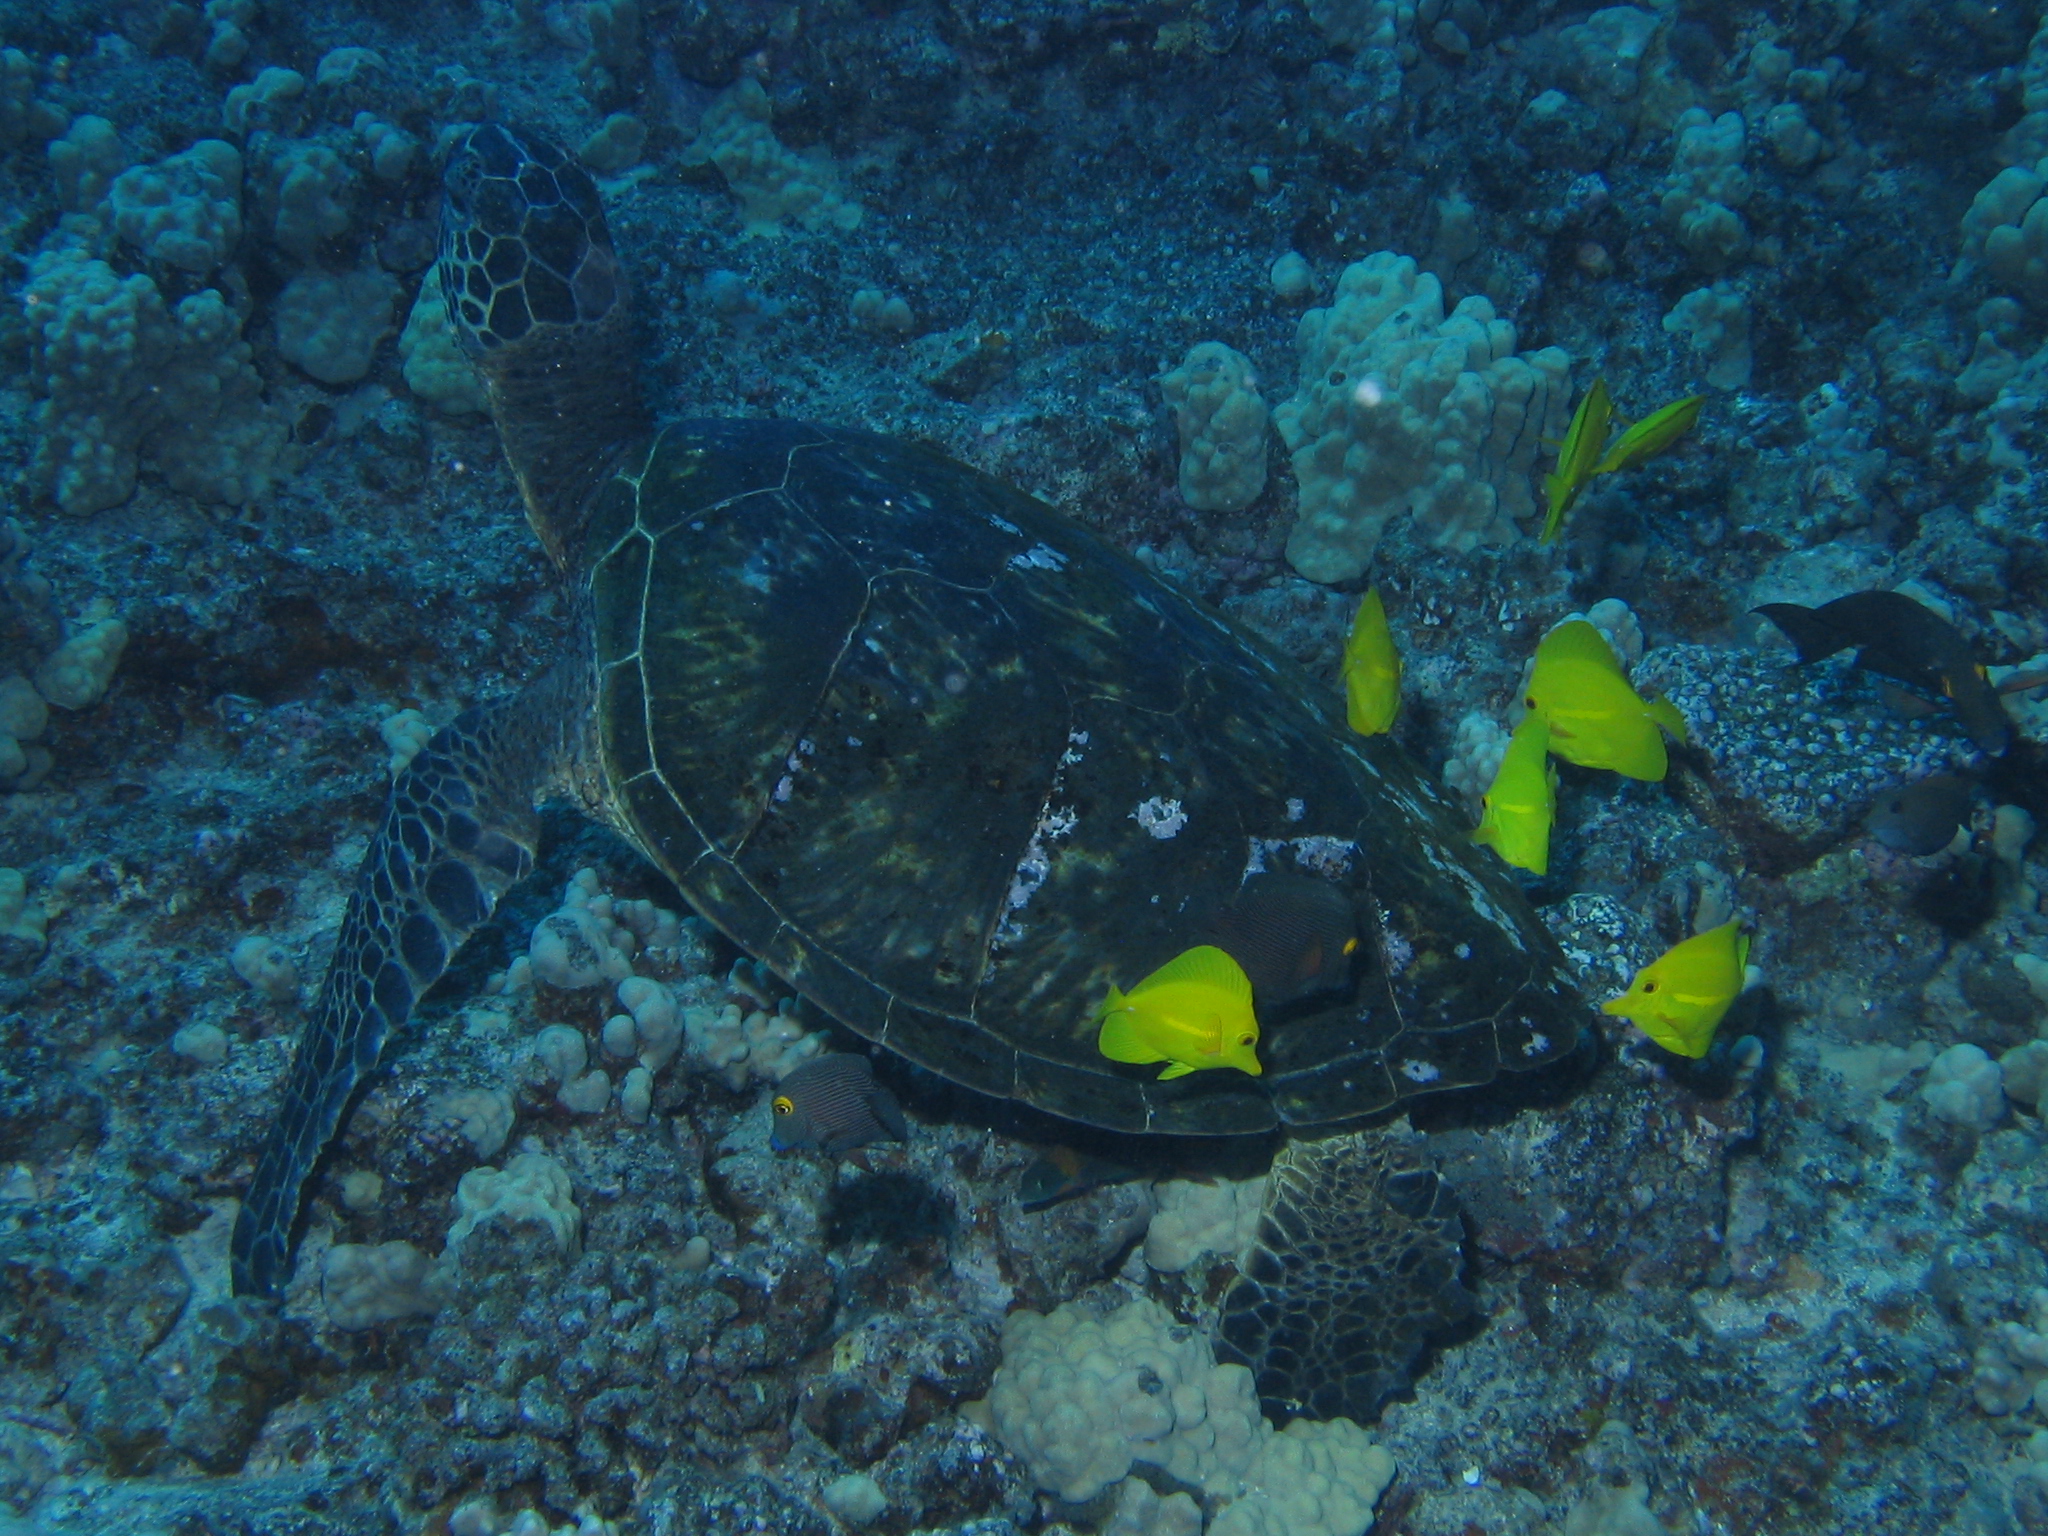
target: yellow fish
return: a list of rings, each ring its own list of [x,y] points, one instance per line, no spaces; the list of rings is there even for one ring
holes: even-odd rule
[[[1255,1049],[1259,1036],[1250,982],[1244,969],[1224,950],[1211,944],[1189,949],[1148,976],[1126,994],[1113,986],[1097,1014],[1099,1051],[1111,1061],[1142,1064],[1164,1061],[1170,1063],[1160,1075],[1162,1081],[1213,1068],[1235,1068],[1257,1077],[1262,1071]]]
[[[1739,932],[1739,922],[1732,921],[1679,943],[1636,974],[1626,994],[1603,1003],[1602,1011],[1630,1019],[1651,1039],[1676,1054],[1696,1059],[1705,1057],[1717,1027],[1743,988],[1750,939]]]
[[[1667,731],[1682,743],[1688,738],[1684,719],[1670,702],[1660,697],[1645,702],[1634,690],[1604,637],[1588,620],[1572,620],[1553,629],[1539,644],[1532,677],[1524,701],[1528,708],[1548,716],[1551,752],[1565,761],[1585,767],[1611,769],[1638,780],[1659,781],[1669,766],[1662,733]]]
[[[1666,405],[1625,430],[1600,459],[1592,474],[1607,474],[1634,468],[1665,449],[1692,429],[1698,418],[1705,397],[1691,396]]]
[[[1532,709],[1515,729],[1498,770],[1483,798],[1484,815],[1471,835],[1473,842],[1492,846],[1505,862],[1540,875],[1547,873],[1549,837],[1555,816],[1557,772],[1548,762],[1549,728],[1545,715]]]
[[[1611,401],[1603,379],[1596,379],[1575,411],[1560,448],[1557,469],[1543,478],[1548,510],[1539,543],[1553,543],[1561,531],[1566,514],[1586,484],[1597,471],[1612,421]]]
[[[1389,732],[1399,710],[1402,663],[1389,627],[1382,601],[1376,586],[1367,591],[1358,609],[1343,655],[1342,674],[1346,692],[1348,725],[1356,732],[1367,736]]]

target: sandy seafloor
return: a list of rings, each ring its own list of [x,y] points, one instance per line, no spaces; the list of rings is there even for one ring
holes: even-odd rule
[[[1566,770],[1550,875],[1530,885],[1599,1000],[1710,912],[1747,918],[1763,978],[1723,1031],[1757,1043],[1690,1068],[1606,1017],[1591,1062],[1554,1092],[1419,1105],[1412,1126],[1463,1203],[1475,1321],[1370,1428],[1396,1464],[1372,1528],[1385,1533],[1992,1533],[2048,1530],[2048,1437],[2027,1390],[2048,1368],[2040,1070],[1996,1061],[2048,1029],[2048,916],[2048,855],[2028,838],[2043,792],[2008,764],[1948,852],[1916,860],[1881,847],[1858,822],[1875,791],[1941,765],[1988,768],[1949,719],[1904,719],[1841,659],[1800,673],[1749,608],[1907,583],[1999,667],[2048,653],[2048,513],[2039,466],[2048,286],[2048,45],[2035,4],[1940,0],[1666,4],[1623,13],[1513,0],[1118,0],[361,4],[107,2],[0,6],[0,201],[9,256],[0,434],[13,552],[0,561],[0,674],[24,674],[111,614],[128,636],[102,696],[50,716],[0,805],[0,865],[20,871],[0,980],[0,1524],[8,1532],[758,1531],[1187,1530],[1041,1490],[1027,1459],[960,1413],[990,1388],[1006,1311],[1152,1295],[1202,1336],[1230,1273],[1225,1255],[1163,1273],[1144,1258],[1144,1181],[1026,1214],[1013,1197],[1050,1124],[1005,1120],[883,1061],[913,1129],[864,1169],[768,1152],[764,1083],[690,1048],[656,1074],[648,1118],[567,1108],[527,1045],[545,1024],[600,1038],[607,992],[493,986],[580,868],[620,900],[679,901],[631,849],[554,813],[542,870],[507,902],[389,1053],[322,1179],[282,1319],[227,1301],[225,1236],[389,780],[381,723],[409,708],[433,725],[530,677],[563,643],[566,613],[486,419],[407,379],[398,341],[432,251],[437,136],[487,111],[582,146],[612,112],[634,116],[591,150],[644,320],[648,385],[664,414],[801,416],[918,437],[1048,499],[1329,680],[1359,591],[1377,581],[1408,664],[1399,740],[1437,777],[1509,710],[1522,663],[1554,621],[1615,598],[1641,628],[1637,681],[1670,692],[1697,740],[1663,785]],[[1249,504],[1192,511],[1162,380],[1198,342],[1234,347],[1269,407],[1303,389],[1295,327],[1352,263],[1389,250],[1513,324],[1511,351],[1564,350],[1575,396],[1603,376],[1627,417],[1702,390],[1700,427],[1672,453],[1588,489],[1555,546],[1513,509],[1478,542],[1398,512],[1363,577],[1312,583],[1286,557],[1302,482],[1276,434]],[[320,1288],[336,1244],[443,1247],[459,1179],[487,1159],[443,1111],[466,1088],[513,1111],[493,1158],[541,1153],[568,1171],[580,1240],[531,1221],[481,1227],[438,1311],[340,1328]],[[185,247],[111,203],[113,178],[210,139],[241,157]],[[778,987],[696,938],[639,966],[700,1008],[774,1014]],[[166,343],[59,301],[93,260],[137,314],[211,293],[227,332]],[[745,77],[774,118],[723,170],[701,129]],[[285,297],[309,272],[355,276],[307,293],[349,335],[326,339]],[[111,453],[113,489],[63,494],[66,455]],[[2015,727],[2039,742],[2048,706],[2013,694]],[[1448,458],[1513,451],[1442,428]],[[1310,287],[1276,288],[1272,265],[1292,250]]]

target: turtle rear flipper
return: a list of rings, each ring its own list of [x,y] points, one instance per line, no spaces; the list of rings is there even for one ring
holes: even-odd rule
[[[288,1274],[292,1236],[315,1163],[334,1134],[351,1095],[377,1062],[384,1045],[471,933],[487,921],[503,893],[532,870],[538,825],[533,802],[567,756],[565,731],[588,716],[569,696],[579,672],[564,667],[514,699],[470,710],[439,732],[396,778],[381,828],[366,855],[315,1009],[298,1042],[285,1093],[234,1228],[230,1252],[234,1293],[274,1297]]]
[[[596,187],[587,172],[556,144],[499,124],[482,124],[457,137],[445,166],[438,277],[451,328],[485,382],[491,411],[527,504],[530,522],[557,564],[567,568],[581,548],[580,534],[592,490],[650,430],[650,417],[640,391],[628,281],[615,254]]]

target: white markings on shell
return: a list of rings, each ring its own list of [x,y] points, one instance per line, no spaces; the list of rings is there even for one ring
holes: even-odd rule
[[[1063,570],[1068,561],[1066,556],[1041,542],[1024,552],[1012,557],[1008,563],[1010,568],[1019,570],[1036,569],[1057,571]]]
[[[1147,833],[1155,839],[1164,840],[1174,838],[1186,825],[1188,819],[1178,799],[1168,800],[1155,796],[1139,804],[1131,815]]]
[[[787,756],[785,764],[788,771],[779,779],[772,792],[772,799],[777,803],[787,803],[793,790],[794,776],[802,769],[805,759],[815,751],[814,743],[809,738],[799,739],[794,751]]]
[[[1045,845],[1049,841],[1070,834],[1078,824],[1078,814],[1071,809],[1052,807],[1049,802],[1042,811],[1025,851],[1014,870],[1008,893],[1006,912],[994,939],[996,946],[1013,945],[1022,939],[1024,929],[1015,920],[1050,875],[1050,856]]]
[[[1349,875],[1359,852],[1356,842],[1325,835],[1313,835],[1294,839],[1249,838],[1243,877],[1264,873],[1287,862],[1279,855],[1288,854],[1300,869],[1324,879],[1339,880]]]
[[[1408,939],[1393,929],[1388,922],[1390,915],[1383,906],[1380,910],[1381,918],[1381,938],[1380,947],[1385,968],[1390,976],[1397,976],[1403,973],[1412,962],[1414,957],[1413,945]]]
[[[1356,844],[1348,840],[1322,835],[1293,839],[1293,850],[1296,863],[1309,872],[1325,878],[1336,878],[1350,873],[1352,862],[1358,852]]]
[[[1441,1072],[1434,1064],[1416,1060],[1408,1060],[1400,1063],[1399,1070],[1403,1076],[1416,1083],[1423,1084],[1434,1082],[1441,1077]]]

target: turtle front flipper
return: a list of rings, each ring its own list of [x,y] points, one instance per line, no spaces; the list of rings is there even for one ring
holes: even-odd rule
[[[1477,1302],[1462,1282],[1464,1226],[1455,1194],[1430,1165],[1421,1139],[1390,1128],[1290,1143],[1279,1152],[1270,1172],[1259,1230],[1222,1302],[1218,1356],[1251,1368],[1265,1410],[1274,1419],[1346,1417],[1371,1425],[1387,1399],[1411,1385],[1425,1351],[1471,1319]]]
[[[299,1040],[282,1105],[269,1133],[230,1240],[232,1285],[237,1294],[275,1296],[289,1273],[292,1237],[314,1164],[335,1133],[352,1093],[378,1060],[383,1046],[470,934],[489,918],[502,894],[532,870],[538,825],[533,801],[569,756],[565,731],[589,712],[565,696],[578,674],[566,667],[512,700],[470,710],[438,733],[398,776],[380,829],[366,855],[315,1009]]]
[[[649,432],[650,417],[639,386],[628,281],[615,255],[596,186],[573,157],[541,136],[494,123],[468,128],[455,140],[444,169],[438,278],[451,328],[483,379],[508,459],[520,481],[531,524],[556,563],[566,568],[580,545],[591,492]]]

